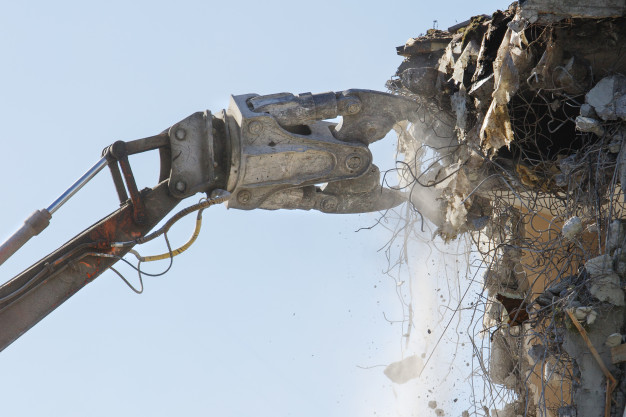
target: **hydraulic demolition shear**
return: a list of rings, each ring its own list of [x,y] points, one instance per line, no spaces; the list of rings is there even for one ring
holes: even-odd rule
[[[128,142],[119,141],[106,148],[98,162],[47,208],[34,212],[19,230],[0,246],[0,264],[48,225],[52,215],[97,173],[109,166],[122,207],[90,227],[52,253],[0,287],[0,351],[6,347],[71,296],[117,262],[135,246],[167,232],[172,223],[192,211],[200,211],[213,204],[227,201],[228,207],[246,210],[259,209],[313,209],[328,213],[357,213],[386,210],[406,201],[401,193],[380,186],[380,170],[373,163],[368,145],[384,137],[394,125],[416,113],[417,103],[407,98],[369,90],[354,89],[341,92],[292,94],[284,93],[260,96],[255,94],[232,96],[228,109],[214,115],[208,111],[194,113],[158,135]],[[160,175],[158,185],[151,189],[138,190],[127,156],[156,149],[160,152]],[[178,213],[156,232],[148,234],[181,200],[205,192],[209,198]],[[182,247],[158,258],[170,258],[186,248]],[[339,123],[324,121],[342,116]]]

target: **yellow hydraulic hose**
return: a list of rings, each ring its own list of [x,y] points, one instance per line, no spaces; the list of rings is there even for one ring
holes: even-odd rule
[[[134,254],[141,262],[148,262],[161,260],[170,258],[178,255],[182,253],[188,249],[196,240],[199,235],[201,229],[202,221],[202,211],[199,211],[197,216],[195,228],[193,233],[189,240],[185,244],[178,248],[169,252],[157,255],[149,256],[144,257],[139,255],[136,251],[132,250],[129,252]]]

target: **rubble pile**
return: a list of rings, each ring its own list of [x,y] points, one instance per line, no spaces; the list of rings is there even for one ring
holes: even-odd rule
[[[418,118],[398,128],[400,160],[397,164],[402,188],[408,191],[413,208],[437,227],[435,233],[447,241],[469,233],[484,267],[483,331],[475,336],[475,344],[489,351],[490,363],[483,366],[488,385],[500,403],[503,389],[511,393],[509,404],[496,411],[476,406],[472,415],[525,416],[622,416],[626,402],[624,326],[626,269],[626,207],[622,184],[626,184],[626,14],[625,1],[561,2],[546,0],[526,0],[489,16],[477,16],[446,31],[434,29],[396,49],[405,59],[387,85],[390,91],[414,99],[419,105]]]

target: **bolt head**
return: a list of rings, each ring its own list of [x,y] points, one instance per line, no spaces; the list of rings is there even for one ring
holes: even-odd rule
[[[352,155],[347,158],[346,162],[346,166],[351,170],[356,170],[360,168],[362,164],[362,160],[360,156],[356,155]]]
[[[326,197],[321,203],[321,207],[322,211],[327,212],[332,212],[336,211],[338,204],[338,200],[334,197]]]
[[[350,104],[349,105],[347,109],[348,113],[352,115],[358,113],[361,109],[360,103],[354,102]]]
[[[186,188],[186,186],[185,182],[181,181],[178,181],[175,186],[176,190],[180,192],[184,192]]]
[[[186,132],[184,129],[180,128],[178,128],[175,133],[175,137],[179,140],[184,140],[186,136]]]
[[[240,191],[237,196],[237,199],[239,203],[244,204],[248,203],[251,199],[251,194],[249,191],[245,190],[241,191]]]
[[[263,130],[263,125],[261,122],[257,121],[253,121],[248,124],[248,131],[252,134],[256,135],[260,134]]]

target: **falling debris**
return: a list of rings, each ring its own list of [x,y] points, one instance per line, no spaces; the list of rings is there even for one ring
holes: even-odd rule
[[[423,361],[418,355],[412,355],[400,361],[394,362],[389,365],[385,368],[384,373],[392,382],[399,384],[404,384],[413,379],[418,377],[420,372],[423,367]]]
[[[485,375],[485,387],[493,387],[492,398],[476,398],[472,404],[475,415],[549,417],[575,416],[579,417],[622,416],[626,403],[626,384],[608,386],[607,375],[624,375],[622,356],[625,317],[626,255],[626,193],[626,152],[623,145],[626,134],[626,3],[622,0],[572,1],[524,0],[489,16],[479,15],[446,31],[433,29],[397,48],[404,60],[387,86],[392,92],[414,99],[419,108],[415,121],[397,127],[401,160],[398,164],[399,187],[406,191],[413,208],[434,230],[434,235],[449,243],[461,236],[470,237],[483,279],[484,292],[475,304],[477,328],[472,337],[476,359]],[[409,380],[399,371],[391,371],[396,362],[384,371],[393,380]],[[498,401],[498,411],[483,406]],[[501,395],[502,388],[512,394],[504,399]],[[606,364],[606,372],[599,369],[598,363]],[[417,369],[421,363],[406,368]]]

